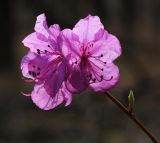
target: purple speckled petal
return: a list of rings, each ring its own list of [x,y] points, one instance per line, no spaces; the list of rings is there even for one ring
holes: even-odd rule
[[[45,15],[43,14],[42,14],[38,16],[37,19],[35,26],[35,32],[27,36],[22,42],[24,45],[25,46],[29,48],[32,52],[36,52],[37,54],[37,50],[39,50],[43,53],[45,51],[53,52],[54,51],[60,51],[59,47],[58,46],[57,37],[59,36],[60,32],[60,28],[58,24],[56,24],[52,25],[48,28]]]
[[[50,46],[47,45],[50,45],[50,41],[48,40],[49,41],[45,41],[41,39],[41,40],[37,37],[37,33],[35,32],[33,33],[32,33],[25,38],[22,42],[24,45],[24,46],[28,47],[31,51],[32,52],[38,53],[37,52],[37,50],[39,50],[43,52],[46,50],[50,52],[54,51],[53,50]],[[56,47],[56,44],[55,45]]]
[[[47,66],[48,62],[48,57],[44,56],[43,57],[36,54],[32,52],[28,52],[28,54],[24,56],[21,62],[21,67],[22,73],[24,77],[29,78],[35,79],[37,76],[42,78],[42,74],[45,70]]]
[[[61,43],[62,41],[59,35],[61,31],[59,25],[57,24],[52,25],[48,28],[45,15],[41,13],[37,18],[35,26],[35,32],[34,32],[29,35],[23,40],[23,44],[30,49],[27,55],[24,56],[21,62],[21,68],[23,76],[30,79],[24,80],[26,81],[30,80],[35,81],[35,84],[34,89],[31,94],[32,99],[35,104],[40,108],[46,110],[53,109],[64,101],[66,102],[64,106],[68,106],[71,102],[72,100],[72,96],[71,93],[67,90],[64,82],[67,78],[66,71],[66,62],[69,56],[67,54],[65,60],[64,56],[65,57],[61,52],[62,52],[61,47]]]

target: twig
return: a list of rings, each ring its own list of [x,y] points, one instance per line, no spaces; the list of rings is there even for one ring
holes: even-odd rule
[[[126,113],[127,116],[128,114],[128,117],[134,121],[148,136],[149,138],[150,136],[150,138],[153,142],[154,143],[160,143],[152,133],[145,127],[139,119],[137,119],[137,117],[132,113],[134,112],[131,112],[117,99],[108,92],[104,92],[106,96],[112,100],[122,111]]]

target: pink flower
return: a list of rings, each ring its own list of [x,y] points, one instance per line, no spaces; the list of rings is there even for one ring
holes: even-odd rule
[[[46,110],[53,109],[64,101],[66,101],[66,106],[70,104],[72,100],[72,96],[71,93],[79,93],[89,87],[91,89],[97,92],[102,92],[106,90],[115,86],[119,79],[119,70],[117,66],[113,63],[116,58],[121,55],[121,47],[118,39],[113,35],[107,32],[97,16],[89,16],[79,21],[72,30],[68,29],[61,31],[59,25],[57,24],[52,25],[48,28],[45,15],[42,14],[37,17],[37,20],[35,26],[35,31],[26,37],[23,41],[24,45],[29,48],[28,54],[24,56],[21,62],[21,68],[23,76],[28,79],[25,81],[34,81],[35,85],[33,90],[31,94],[30,94],[33,101],[39,108]]]
[[[67,29],[63,30],[62,33],[63,45],[62,50],[63,54],[67,56],[70,53],[70,57],[68,70],[70,74],[69,73],[68,79],[66,83],[66,86],[69,91],[75,93],[79,93],[84,90],[88,87],[95,91],[100,92],[102,92],[114,86],[115,86],[119,79],[119,72],[118,68],[113,62],[121,53],[121,47],[118,39],[113,35],[107,32],[104,28],[104,27],[100,21],[99,17],[90,15],[85,18],[80,20],[75,26],[73,30]]]
[[[72,99],[71,93],[67,90],[65,86],[66,74],[66,59],[63,55],[61,51],[59,37],[60,31],[60,27],[56,24],[52,25],[48,28],[46,21],[46,18],[44,14],[42,14],[37,17],[37,20],[35,26],[35,32],[29,35],[23,40],[23,44],[30,50],[26,56],[24,56],[21,62],[21,68],[23,76],[27,78],[31,79],[36,82],[35,83],[34,89],[31,94],[31,97],[34,103],[40,108],[46,110],[52,109],[60,104],[64,101],[66,101],[66,106],[70,104]]]

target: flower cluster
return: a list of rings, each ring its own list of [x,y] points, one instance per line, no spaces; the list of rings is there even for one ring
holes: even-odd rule
[[[64,101],[66,106],[70,104],[72,100],[72,93],[79,93],[83,91],[87,88],[89,88],[96,92],[102,92],[116,85],[119,79],[119,71],[117,66],[113,62],[121,53],[121,47],[118,39],[113,35],[107,32],[101,22],[98,16],[92,16],[90,15],[85,18],[80,20],[74,27],[73,29],[67,29],[61,30],[58,24],[51,25],[49,28],[47,25],[46,18],[44,14],[40,14],[37,18],[34,29],[36,31],[29,35],[22,41],[24,45],[29,48],[29,52],[24,56],[21,62],[21,68],[23,76],[26,78],[26,81],[34,81],[35,85],[33,90],[31,94],[23,94],[26,95],[30,95],[34,103],[40,108],[46,110],[53,109]]]

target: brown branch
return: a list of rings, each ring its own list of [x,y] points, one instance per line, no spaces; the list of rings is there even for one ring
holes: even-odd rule
[[[126,113],[127,116],[128,114],[128,117],[134,121],[144,132],[145,133],[149,136],[147,137],[151,137],[150,138],[153,142],[154,143],[160,143],[150,131],[143,125],[139,119],[137,119],[137,117],[132,113],[118,100],[108,92],[104,92],[106,96],[114,102],[122,111]]]

